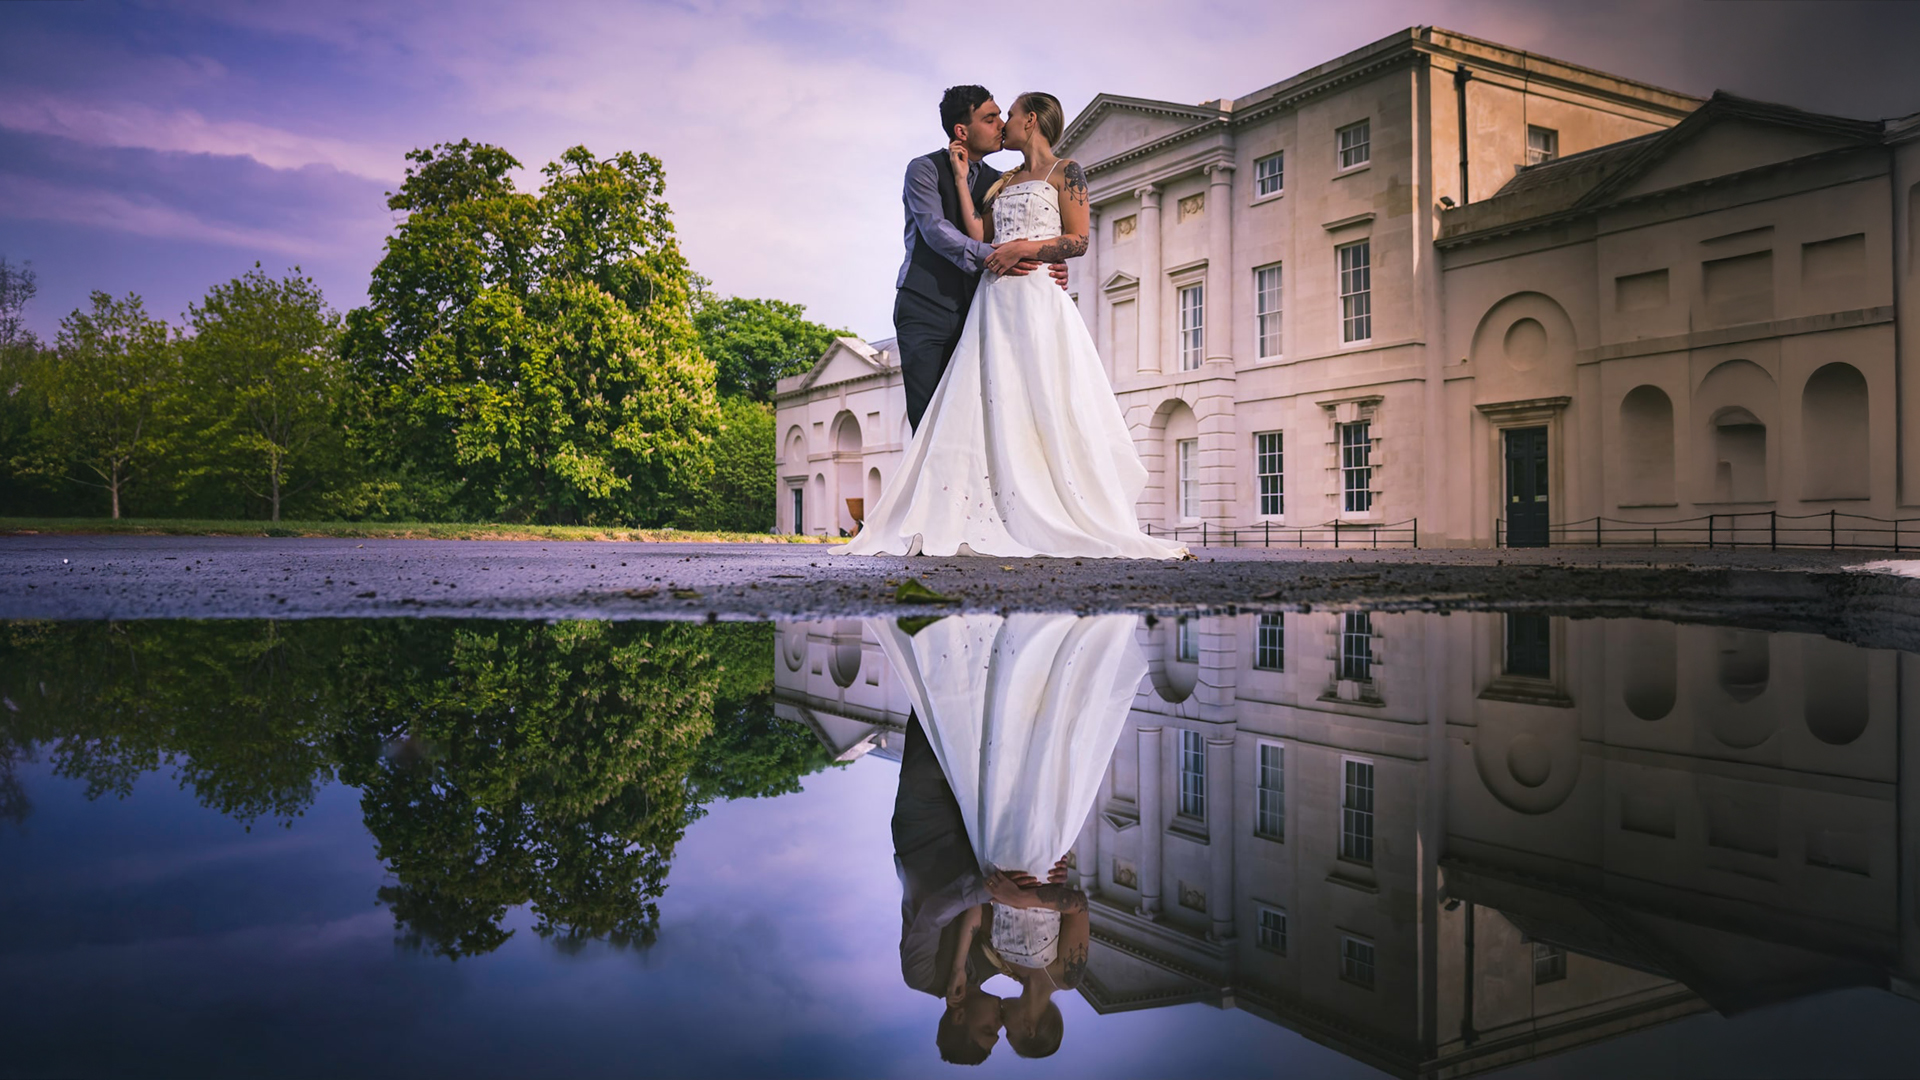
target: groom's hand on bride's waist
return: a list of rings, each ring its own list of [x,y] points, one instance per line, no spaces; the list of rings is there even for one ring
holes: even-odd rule
[[[1049,273],[1062,290],[1068,290],[1068,268],[1065,262],[1048,264]]]
[[[1055,282],[1064,290],[1068,289],[1068,266],[1064,263],[1043,264],[1038,259],[1025,259],[1007,270],[1005,276],[1025,276],[1039,269],[1044,265]]]

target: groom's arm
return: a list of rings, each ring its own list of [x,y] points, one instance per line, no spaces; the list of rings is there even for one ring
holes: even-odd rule
[[[929,157],[915,157],[909,164],[905,178],[904,201],[909,215],[922,239],[938,254],[968,273],[979,273],[986,259],[993,254],[993,245],[970,238],[946,219],[942,211],[938,189],[937,166]]]

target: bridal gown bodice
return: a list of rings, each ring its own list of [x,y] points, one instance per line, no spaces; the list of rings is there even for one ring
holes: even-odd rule
[[[1047,272],[1002,276],[985,272],[958,342],[907,449],[852,541],[837,551],[852,554],[1177,558],[1186,554],[1185,546],[1143,533],[1135,509],[1148,480],[1097,350],[1075,305]],[[1049,240],[1063,235],[1060,192],[1046,179],[1006,185],[989,204],[996,242]]]
[[[1057,191],[1046,179],[1009,185],[1001,190],[990,206],[994,228],[993,238],[995,243],[1019,240],[1048,240],[1060,236],[1063,230]]]

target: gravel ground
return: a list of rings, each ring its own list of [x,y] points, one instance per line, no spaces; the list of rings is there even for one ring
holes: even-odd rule
[[[1882,647],[1920,648],[1920,580],[1846,568],[1886,558],[1884,553],[1587,549],[1330,551],[1203,549],[1189,562],[851,558],[819,546],[515,541],[450,541],[17,535],[0,538],[0,619],[269,618],[435,616],[514,618],[815,618],[887,612],[905,615],[960,610],[1138,611],[1159,614],[1362,606],[1377,609],[1526,609],[1578,615],[1637,615],[1811,631]],[[954,600],[946,605],[896,602],[897,586],[910,578]]]

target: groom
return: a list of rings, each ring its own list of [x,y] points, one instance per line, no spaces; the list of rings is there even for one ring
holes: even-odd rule
[[[910,161],[904,184],[906,258],[896,279],[895,330],[907,400],[908,419],[915,431],[958,343],[984,262],[994,251],[993,245],[971,239],[965,231],[958,202],[959,195],[948,147]],[[983,196],[1001,173],[981,159],[1001,149],[1002,112],[983,86],[965,85],[947,88],[940,105],[941,125],[951,144],[963,146],[970,165],[969,186],[975,207],[984,215]],[[1067,267],[1061,262],[1048,268],[1063,289],[1067,287]],[[1009,274],[1021,277],[1040,267],[1038,260],[1026,260]]]

